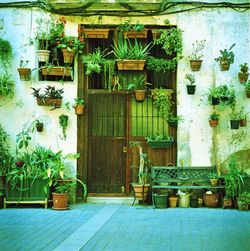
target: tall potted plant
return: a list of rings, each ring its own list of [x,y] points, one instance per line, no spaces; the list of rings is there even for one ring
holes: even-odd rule
[[[144,202],[147,198],[149,193],[149,189],[150,185],[148,181],[149,173],[149,164],[147,160],[147,155],[142,151],[142,147],[140,143],[141,142],[131,141],[130,143],[130,147],[133,148],[138,151],[139,157],[138,177],[138,181],[135,183],[133,183],[131,184],[134,190],[135,194],[135,199],[139,200],[137,201],[142,201]],[[136,169],[137,165],[136,165],[131,166]]]
[[[228,71],[231,64],[234,63],[234,58],[235,56],[232,50],[232,48],[236,45],[234,44],[228,49],[220,50],[221,55],[219,57],[215,58],[215,61],[220,62],[221,71]]]
[[[199,41],[194,41],[196,42],[192,44],[193,48],[191,57],[190,62],[190,67],[192,71],[199,71],[201,67],[202,62],[201,57],[202,59],[203,55],[201,52],[204,48],[206,40],[203,40]]]

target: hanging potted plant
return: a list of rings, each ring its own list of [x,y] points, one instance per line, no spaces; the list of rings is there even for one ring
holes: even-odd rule
[[[75,102],[73,106],[75,110],[75,114],[78,115],[82,115],[84,111],[84,99],[83,99],[79,97],[78,97],[74,99]]]
[[[146,92],[146,86],[150,83],[146,83],[146,79],[144,74],[139,74],[141,75],[136,75],[133,79],[131,83],[128,84],[127,89],[128,90],[134,90],[136,101],[140,101],[138,102],[144,101]]]
[[[49,48],[50,30],[50,20],[44,20],[44,18],[37,18],[36,21],[36,26],[37,24],[35,38],[36,39],[38,44],[38,48],[37,53],[39,62],[48,62],[49,60],[50,54],[51,52],[47,49]]]
[[[248,69],[248,64],[246,63],[242,64],[240,66],[240,72],[238,74],[238,78],[239,76],[240,83],[246,83],[249,75],[248,71],[249,67]]]
[[[177,123],[184,121],[184,119],[182,115],[175,115],[172,113],[171,112],[168,116],[167,121],[169,125],[170,126],[175,127],[179,124]]]
[[[246,113],[243,106],[242,106],[239,112],[240,123],[240,127],[246,127],[247,125],[247,114],[249,113]]]
[[[209,118],[209,123],[211,127],[215,127],[218,126],[219,120],[219,115],[220,114],[216,113],[216,111],[213,111]]]
[[[201,57],[202,59],[203,55],[201,52],[204,48],[206,40],[203,40],[199,41],[194,41],[196,42],[191,45],[193,46],[192,55],[190,61],[190,67],[192,71],[199,71],[201,67],[202,62]]]
[[[190,95],[191,95],[195,94],[196,86],[195,84],[194,86],[195,80],[195,76],[192,74],[186,74],[185,77],[189,82],[191,84],[187,85],[189,84],[186,85],[187,89],[187,93]]]
[[[147,160],[147,155],[143,153],[142,148],[140,142],[131,141],[130,144],[129,142],[131,148],[135,148],[138,152],[139,156],[139,160],[138,177],[138,181],[135,183],[133,183],[131,184],[134,190],[135,195],[135,199],[136,199],[139,201],[143,201],[143,202],[147,199],[149,192],[150,184],[148,181],[149,173],[149,169],[148,164],[149,164]],[[138,167],[134,165],[131,167],[136,168]]]
[[[123,32],[125,38],[146,38],[147,36],[147,29],[145,29],[145,26],[138,21],[137,20],[136,24],[131,24],[129,20],[126,20],[125,22],[119,25],[118,29]]]
[[[148,56],[150,47],[151,47],[151,43],[150,43],[144,47],[142,44],[135,39],[135,41],[134,45],[127,39],[125,39],[121,36],[119,34],[118,41],[114,41],[113,52],[116,58],[117,66],[118,70],[143,70],[145,65],[146,60]]]
[[[234,54],[232,50],[231,52],[232,48],[236,45],[234,44],[228,49],[220,50],[221,56],[220,56],[217,58],[215,58],[215,61],[220,62],[221,71],[228,71],[231,64],[234,63],[234,59],[235,55]]]
[[[29,61],[28,60],[24,61],[25,60],[20,60],[20,65],[18,69],[17,69],[19,73],[20,79],[20,80],[25,81],[29,81],[31,76],[31,68],[28,68],[26,67]]]
[[[174,139],[172,136],[165,135],[161,134],[158,132],[154,132],[152,136],[146,137],[146,143],[147,143],[149,147],[154,148],[169,148],[173,145]]]
[[[233,109],[230,115],[230,125],[231,129],[239,129],[240,123],[240,114]]]
[[[35,120],[35,125],[37,132],[42,132],[44,127],[44,124],[40,121],[38,120],[39,119]]]

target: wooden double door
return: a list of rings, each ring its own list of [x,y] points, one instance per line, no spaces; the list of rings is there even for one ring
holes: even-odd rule
[[[129,149],[129,141],[134,140],[141,141],[144,151],[147,151],[154,165],[162,165],[175,161],[176,148],[165,150],[164,149],[155,151],[146,148],[145,137],[150,135],[153,131],[157,130],[161,131],[170,130],[158,115],[158,111],[153,106],[151,97],[147,97],[145,101],[138,103],[131,94],[124,92],[96,93],[94,94],[88,95],[88,144],[87,149],[88,167],[87,174],[88,192],[91,194],[98,194],[118,196],[128,195],[130,191],[131,173],[131,149]]]

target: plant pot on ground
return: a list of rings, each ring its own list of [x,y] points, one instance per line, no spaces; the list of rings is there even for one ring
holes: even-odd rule
[[[188,193],[179,193],[179,195],[178,206],[182,208],[186,208],[190,207],[190,194]]]
[[[193,74],[186,74],[185,77],[190,83],[189,85],[186,85],[187,89],[187,93],[190,95],[191,95],[195,94],[196,86],[195,84],[194,86],[195,80],[195,78]]]
[[[154,203],[155,208],[165,208],[167,207],[168,195],[169,194],[155,194],[153,195]]]
[[[192,71],[199,71],[201,67],[202,62],[201,57],[202,59],[203,55],[201,52],[204,48],[206,40],[203,40],[199,41],[194,41],[196,42],[191,45],[193,46],[192,55],[190,61],[190,67]]]
[[[214,194],[210,191],[207,192],[203,195],[204,205],[207,207],[213,208],[217,208],[219,203],[219,194],[217,193]]]
[[[140,142],[132,141],[130,143],[130,147],[133,148],[138,151],[139,159],[139,167],[135,164],[132,165],[133,168],[136,169],[138,168],[138,181],[135,183],[133,183],[131,184],[134,190],[135,196],[134,194],[136,200],[145,202],[147,200],[149,192],[150,185],[148,181],[147,182],[149,175],[149,170],[147,158],[147,155],[143,153],[142,148]]]
[[[248,71],[249,67],[248,69],[248,64],[246,63],[242,64],[240,66],[240,72],[238,74],[238,78],[239,76],[240,83],[246,83],[248,79],[249,74]]]
[[[246,191],[240,194],[239,195],[237,198],[238,209],[241,210],[247,210],[249,209],[250,201],[250,192],[246,192]]]
[[[176,208],[177,204],[179,198],[177,196],[171,195],[171,197],[170,195],[168,199],[169,205],[169,207],[172,208]]]
[[[236,45],[234,44],[228,49],[220,50],[221,55],[217,58],[215,58],[215,61],[220,62],[221,71],[228,71],[230,66],[234,61],[235,54],[234,56],[234,54],[232,50],[231,52],[232,48]]]
[[[53,192],[52,194],[53,198],[53,209],[58,210],[64,210],[68,209],[69,192],[69,188],[71,184],[71,182],[66,182],[56,185],[54,194]]]

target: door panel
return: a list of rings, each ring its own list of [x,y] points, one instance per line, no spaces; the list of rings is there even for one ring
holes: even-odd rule
[[[123,152],[123,149],[126,145],[126,96],[120,95],[113,95],[97,94],[95,95],[89,95],[89,151],[88,158],[89,156],[88,167],[88,188],[90,193],[123,193],[126,185],[126,153]]]

